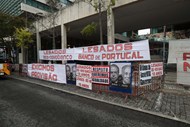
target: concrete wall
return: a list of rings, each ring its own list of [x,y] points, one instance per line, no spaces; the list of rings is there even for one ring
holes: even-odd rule
[[[70,6],[68,6],[65,8],[64,8],[58,12],[56,19],[55,17],[56,24],[55,22],[55,26],[58,26],[62,24],[62,23],[64,24],[77,20],[91,16],[95,14],[97,14],[97,13],[93,7],[87,3],[83,2],[80,2],[76,3]],[[51,25],[50,24],[50,19],[48,18],[42,18],[44,19],[40,20],[40,24],[46,24],[47,27],[43,27],[43,25],[40,25],[39,30],[40,31],[47,30],[45,29],[51,28],[47,26],[53,26]],[[133,2],[140,1],[138,0],[117,0],[116,3],[116,5],[112,8],[116,8]]]

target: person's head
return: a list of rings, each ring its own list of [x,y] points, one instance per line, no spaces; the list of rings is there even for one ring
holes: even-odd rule
[[[130,84],[131,68],[131,65],[126,65],[122,67],[122,71],[123,83],[126,84]]]
[[[72,69],[73,79],[77,78],[76,77],[76,65],[74,65],[73,67],[72,65]]]
[[[119,74],[119,67],[117,65],[113,64],[111,66],[111,73],[110,78],[111,76],[111,82],[113,82],[117,81]]]
[[[66,65],[66,76],[69,77],[70,77],[71,69],[69,65]]]

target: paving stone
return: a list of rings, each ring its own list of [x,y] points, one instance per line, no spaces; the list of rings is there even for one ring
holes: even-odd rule
[[[114,94],[114,95],[110,93],[108,94],[104,92],[103,92],[100,94],[99,94],[94,91],[87,90],[77,87],[74,85],[66,85],[54,83],[36,79],[25,77],[21,77],[17,74],[12,74],[14,75],[10,75],[13,77],[25,79],[29,81],[40,83],[45,85],[54,87],[62,89],[91,97],[103,100],[112,102],[117,103],[121,105],[125,105],[130,106],[134,108],[139,108],[150,111],[154,112],[158,112],[163,114],[165,115],[172,116],[173,118],[174,114],[176,117],[181,119],[190,121],[190,94],[188,93],[181,92],[177,91],[178,92],[172,92],[176,89],[171,85],[170,84],[170,88],[171,86],[173,91],[164,91],[162,95],[161,104],[159,108],[158,106],[158,110],[155,110],[156,103],[158,96],[159,98],[160,93],[159,91],[155,91],[146,93],[144,96],[127,98],[127,100],[125,100],[125,97],[120,95]],[[176,87],[175,88],[180,89],[182,88],[178,87],[180,86]],[[169,88],[167,87],[166,87],[167,89]],[[139,125],[134,125],[137,126]]]

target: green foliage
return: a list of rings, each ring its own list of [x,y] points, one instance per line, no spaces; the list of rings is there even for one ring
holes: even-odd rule
[[[110,0],[110,5],[113,6],[116,4],[116,0]]]
[[[24,27],[25,25],[25,19],[18,17],[14,17],[0,12],[0,37],[2,41],[3,39],[1,38],[8,37],[9,37],[14,35],[15,27],[20,28],[20,27]]]
[[[80,33],[83,35],[88,36],[90,36],[95,33],[97,28],[97,24],[94,22],[92,22],[92,23],[86,26],[82,29]]]
[[[102,11],[102,9],[109,10],[110,7],[115,5],[116,4],[116,0],[99,0],[101,1],[97,0],[84,0],[84,2],[86,2],[90,4],[90,5],[94,7],[95,11],[97,12],[101,11],[99,9],[99,4],[101,8]],[[104,4],[107,2],[109,4]]]
[[[16,28],[15,36],[17,43],[16,42],[17,46],[17,47],[21,47],[28,48],[28,44],[32,43],[33,42],[32,37],[32,33],[27,30],[29,29],[25,28]]]

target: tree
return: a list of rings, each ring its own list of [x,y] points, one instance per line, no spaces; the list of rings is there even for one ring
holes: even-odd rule
[[[15,30],[15,27],[18,28],[25,26],[25,20],[24,18],[11,16],[0,12],[0,41],[5,45],[9,45],[6,43],[7,37],[8,37],[12,38],[14,34]]]
[[[11,56],[11,51],[15,51],[14,52],[17,50],[18,51],[16,47],[16,44],[14,36],[15,30],[15,28],[20,28],[25,26],[26,22],[26,21],[23,17],[11,16],[7,14],[0,12],[0,45],[5,46],[7,47],[9,56]],[[18,56],[17,54],[16,56]],[[13,59],[14,61],[14,58]]]
[[[29,28],[16,28],[15,34],[14,35],[17,42],[16,45],[17,47],[21,48],[21,51],[23,55],[24,56],[25,55],[23,54],[27,54],[26,48],[27,49],[29,44],[33,42],[32,35],[34,34],[32,33],[27,29]],[[24,58],[23,56],[23,62],[26,63],[27,61],[25,60],[27,60],[26,56],[28,56],[26,55],[25,56]]]
[[[57,35],[58,36],[55,29],[56,25],[56,19],[58,16],[58,10],[60,9],[59,2],[60,4],[60,0],[46,0],[47,5],[48,3],[49,8],[49,12],[46,14],[36,14],[43,17],[44,18],[39,19],[38,22],[41,26],[47,30],[48,34],[45,35],[49,37],[51,38],[53,43],[51,44],[53,44],[52,48],[55,49],[56,49],[56,43],[55,39]],[[45,20],[49,23],[43,23],[43,19],[47,19]],[[45,32],[43,33],[45,34]]]
[[[103,38],[102,23],[102,11],[107,11],[108,16],[110,13],[109,11],[111,7],[115,5],[116,0],[80,0],[78,1],[83,1],[88,3],[89,4],[94,7],[95,11],[98,12],[99,16],[99,21],[100,37],[100,44],[103,44]],[[94,27],[98,26],[94,24],[96,23],[93,22],[82,29],[81,34],[84,35],[88,36],[93,34],[96,30],[96,28]]]
[[[29,44],[33,42],[32,35],[34,35],[30,32],[29,31],[27,28],[17,28],[16,27],[15,36],[17,43],[16,42],[17,46],[17,47],[21,47],[28,48],[28,44]]]

